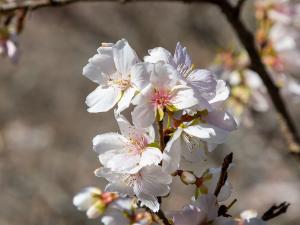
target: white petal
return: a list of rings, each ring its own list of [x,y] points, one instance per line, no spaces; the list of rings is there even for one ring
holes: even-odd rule
[[[230,92],[228,86],[227,88],[226,82],[222,80],[218,80],[217,83],[216,89],[216,93],[214,98],[210,100],[209,101],[210,104],[214,103],[221,102],[225,101],[229,96]]]
[[[187,52],[186,47],[182,47],[179,41],[176,46],[175,52],[174,55],[174,61],[176,65],[181,66],[185,66],[184,70],[185,69],[187,69],[191,67],[192,66],[191,59]]]
[[[204,213],[198,208],[192,205],[188,205],[184,207],[183,210],[173,213],[173,217],[174,223],[176,225],[197,225],[201,224],[206,221],[205,220],[206,214]]]
[[[140,161],[140,156],[136,154],[133,154],[129,152],[125,152],[125,153],[114,155],[108,162],[106,166],[112,170],[113,171],[125,172],[129,172],[136,167],[138,167],[139,159]]]
[[[163,155],[163,160],[162,167],[164,171],[168,173],[172,173],[176,171],[179,167],[181,158],[181,146],[182,148],[181,140],[180,135],[181,137],[182,130],[181,128],[177,128],[177,129],[167,144],[164,150]]]
[[[168,64],[164,64],[158,63],[156,64],[154,64],[153,70],[150,77],[150,81],[154,88],[167,90],[171,88],[175,85],[178,80],[178,76],[177,72],[173,67]]]
[[[155,112],[154,108],[151,104],[147,103],[141,105],[139,105],[135,107],[132,113],[132,119],[135,126],[145,128],[151,126],[152,124],[155,120]]]
[[[192,88],[180,85],[177,86],[172,89],[171,103],[178,109],[184,109],[197,105],[199,102],[195,95],[195,94]]]
[[[224,111],[216,110],[213,111],[208,113],[208,115],[203,118],[207,123],[212,124],[218,127],[228,131],[233,131],[237,129],[237,124],[234,118],[228,113]]]
[[[86,103],[89,108],[88,107],[88,112],[93,113],[102,112],[106,112],[108,111],[115,106],[115,105],[119,100],[121,96],[121,91],[119,88],[115,87],[108,87],[106,88],[99,86],[93,92],[88,95],[86,99]]]
[[[127,78],[127,77],[129,74],[132,66],[136,64],[139,60],[136,54],[136,53],[131,47],[125,39],[121,39],[123,40],[119,40],[113,47],[113,55],[116,67],[119,72]]]
[[[154,63],[160,62],[164,63],[168,63],[169,64],[174,65],[173,58],[170,52],[164,48],[160,47],[156,47],[156,48],[149,50],[148,49],[149,56],[145,56],[144,59],[145,62]]]
[[[162,159],[162,154],[160,150],[160,149],[152,147],[147,147],[144,151],[141,156],[140,163],[141,166],[145,166],[154,164],[156,165],[160,163]]]
[[[108,75],[112,74],[116,72],[116,69],[114,63],[112,54],[112,50],[110,48],[110,51],[107,51],[103,54],[97,54],[93,56],[93,57],[89,59],[89,63],[83,68],[83,75],[94,82],[95,82],[99,84],[106,84],[106,83],[108,79]]]
[[[137,195],[138,198],[141,202],[141,206],[145,206],[149,208],[154,212],[157,212],[159,210],[160,206],[156,197],[142,193],[141,193]]]
[[[121,150],[125,148],[128,142],[128,140],[124,137],[121,135],[117,133],[106,133],[104,134],[98,135],[93,138],[93,149],[99,154],[101,154],[107,151],[112,150]]]
[[[192,162],[196,162],[200,160],[205,160],[206,158],[205,151],[206,153],[206,147],[207,149],[206,143],[202,142],[199,138],[193,137],[191,137],[187,135],[183,132],[181,138],[184,139],[180,142],[182,143],[181,152],[182,156],[188,161]]]
[[[150,80],[150,76],[153,70],[154,66],[154,64],[146,63],[138,63],[131,68],[131,80],[132,82],[139,91],[143,89],[149,84]]]
[[[119,113],[123,111],[128,108],[135,93],[135,88],[129,88],[124,91],[122,96],[118,103],[118,106],[117,113]]]
[[[199,124],[187,127],[188,128],[184,128],[184,131],[188,134],[192,136],[200,138],[200,139],[209,143],[214,143],[219,144],[224,143],[228,135],[228,131],[221,129],[210,124],[203,123],[199,123]]]
[[[117,154],[120,154],[124,152],[124,150],[122,149],[120,150],[110,150],[100,154],[98,157],[101,164],[105,167],[107,167],[108,162]]]
[[[170,184],[172,181],[172,176],[171,176],[160,167],[160,166],[153,165],[151,166],[147,166],[142,168],[140,172],[141,172],[148,181],[150,181],[150,180],[157,183],[168,184]]]
[[[199,91],[204,94],[208,93],[215,92],[217,84],[217,82],[215,76],[214,76],[211,71],[198,69],[193,71],[188,75],[187,79],[189,83]]]
[[[97,188],[93,187],[89,187],[84,189],[83,190],[74,196],[73,201],[73,205],[77,207],[78,210],[86,211],[95,201],[93,195],[96,194],[101,194],[101,191]]]

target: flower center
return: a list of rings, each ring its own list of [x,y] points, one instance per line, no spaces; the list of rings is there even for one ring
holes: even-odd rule
[[[140,175],[139,173],[135,174],[123,174],[121,178],[126,185],[130,187],[133,187],[136,181],[139,179]]]
[[[194,69],[194,68],[195,67],[193,63],[189,68],[188,66],[183,64],[179,64],[177,67],[177,71],[185,78],[187,78],[191,73]]]
[[[156,108],[161,107],[162,107],[166,106],[170,104],[170,98],[171,100],[170,92],[166,90],[155,90],[151,97],[150,101]]]
[[[109,81],[109,85],[115,85],[123,91],[124,91],[128,88],[129,88],[131,84],[129,80],[123,79],[114,79],[116,80],[111,80]]]
[[[131,146],[130,144],[130,151],[136,154],[141,154],[144,150],[148,143],[145,137],[143,136],[139,137],[131,137],[129,138]]]

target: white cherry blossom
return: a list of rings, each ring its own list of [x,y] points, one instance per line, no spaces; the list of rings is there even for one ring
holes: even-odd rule
[[[197,106],[193,107],[197,110],[201,110],[206,109],[209,111],[213,110],[211,104],[214,103],[223,101],[227,99],[229,95],[229,90],[225,82],[221,80],[217,80],[213,73],[207,70],[201,69],[196,69],[194,65],[191,61],[191,59],[187,51],[186,47],[182,47],[182,46],[178,41],[175,51],[174,56],[167,50],[163,48],[159,47],[152,49],[148,51],[149,55],[144,57],[144,61],[153,63],[158,62],[162,62],[170,65],[177,70],[180,76],[181,81],[188,86],[192,88],[197,94],[199,102]]]
[[[83,75],[99,85],[94,91],[87,96],[86,103],[89,106],[88,111],[92,113],[103,112],[108,111],[118,103],[118,113],[129,107],[128,106],[135,93],[135,90],[132,86],[130,72],[132,66],[136,64],[139,60],[134,50],[130,46],[126,40],[122,39],[115,44],[105,43],[97,49],[98,53],[89,59],[89,63],[83,68]]]
[[[155,136],[154,130],[152,126],[148,128],[138,128],[131,125],[124,116],[120,115],[116,112],[116,119],[119,125],[120,130],[122,134],[114,133],[108,133],[97,135],[93,140],[93,147],[95,151],[99,154],[99,159],[102,165],[109,168],[113,171],[125,171],[129,172],[136,169],[137,167],[149,165],[154,164],[159,164],[162,159],[162,154],[159,148],[151,147],[150,144],[154,142]]]
[[[167,171],[171,173],[180,168],[180,163],[182,157],[191,162],[196,162],[202,159],[206,159],[206,153],[213,151],[218,144],[224,143],[229,133],[235,130],[237,126],[235,121],[233,117],[229,114],[225,112],[221,111],[214,111],[200,117],[202,119],[195,119],[193,122],[185,123],[178,127],[171,137],[164,150],[163,157],[163,168]]]
[[[139,127],[148,127],[154,122],[156,117],[158,116],[160,121],[163,117],[165,107],[172,111],[181,110],[197,105],[199,101],[193,89],[185,85],[180,84],[177,71],[174,68],[167,64],[157,63],[154,64],[150,63],[140,63],[133,67],[132,74],[132,81],[139,91],[139,92],[132,102],[136,106],[133,111],[132,114],[133,123]]]
[[[168,195],[170,189],[169,185],[172,181],[172,177],[168,174],[164,172],[160,166],[151,165],[153,166],[148,166],[137,169],[134,173],[124,173],[114,172],[109,169],[104,167],[100,168],[95,171],[95,175],[99,177],[103,177],[109,181],[109,183],[104,190],[108,191],[117,192],[123,194],[131,196],[136,196],[141,203],[141,205],[145,205],[155,212],[159,211],[159,203],[156,197]]]

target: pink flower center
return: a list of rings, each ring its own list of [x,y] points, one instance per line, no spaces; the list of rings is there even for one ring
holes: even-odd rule
[[[151,97],[150,101],[156,108],[161,107],[163,107],[169,105],[170,103],[171,96],[169,91],[165,90],[155,90]]]
[[[132,153],[137,154],[141,154],[145,149],[148,144],[147,139],[143,136],[142,135],[139,137],[130,137],[130,144],[129,148]]]

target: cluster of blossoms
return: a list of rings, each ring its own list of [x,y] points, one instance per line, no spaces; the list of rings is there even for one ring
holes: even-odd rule
[[[296,4],[286,0],[258,0],[255,2],[256,8],[256,16],[257,24],[256,39],[260,52],[262,58],[274,82],[280,89],[284,97],[291,99],[295,102],[299,102],[300,90],[300,85],[297,79],[299,79],[300,59],[300,4]],[[236,50],[229,49],[219,54],[213,67],[220,76],[227,81],[231,87],[232,95],[228,103],[228,108],[238,121],[244,122],[248,125],[251,120],[251,116],[249,116],[252,110],[263,112],[267,111],[270,107],[270,101],[266,90],[261,79],[257,73],[251,70],[249,59],[245,52]]]
[[[19,10],[5,14],[0,14],[0,55],[7,57],[14,63],[16,63],[17,62],[19,58],[18,37],[23,28],[23,24],[25,17],[26,11],[22,10]]]
[[[166,219],[169,224],[185,225],[190,224],[240,224],[266,224],[254,215],[243,215],[239,218],[226,218],[227,213],[219,214],[221,203],[228,199],[231,193],[231,184],[226,180],[220,185],[220,180],[224,171],[220,168],[209,168],[199,178],[191,171],[184,170],[181,161],[198,162],[206,159],[208,153],[214,150],[217,145],[224,143],[228,134],[236,129],[236,123],[233,117],[224,110],[225,102],[229,95],[229,90],[224,80],[218,80],[214,74],[207,70],[198,69],[193,65],[185,47],[178,43],[174,54],[163,48],[159,47],[149,50],[147,55],[141,60],[125,39],[113,43],[103,43],[98,49],[96,55],[89,59],[89,63],[83,68],[83,75],[92,81],[98,84],[97,88],[87,96],[86,101],[89,113],[107,112],[113,109],[115,118],[121,133],[112,132],[98,135],[93,138],[93,149],[98,155],[101,167],[95,170],[95,175],[106,179],[108,183],[103,194],[99,189],[90,187],[77,194],[74,198],[74,205],[80,210],[85,210],[89,218],[101,217],[102,222],[109,225],[118,224],[161,224],[160,218],[156,218],[161,212],[160,205],[162,198],[168,196],[173,179],[178,175],[185,185],[195,185],[195,195],[191,203],[179,211],[168,213]],[[132,124],[123,114],[124,110],[131,110]]]

